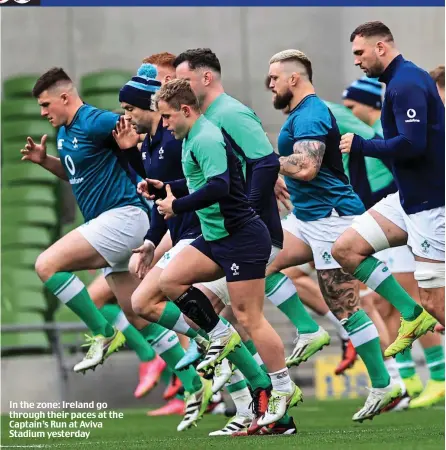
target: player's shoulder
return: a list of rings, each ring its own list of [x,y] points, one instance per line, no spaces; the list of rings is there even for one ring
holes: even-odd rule
[[[428,72],[426,71],[409,60],[405,60],[404,63],[392,79],[387,87],[387,91],[397,93],[400,91],[405,91],[410,92],[411,89],[419,89],[426,90],[428,84],[433,81]]]
[[[332,121],[329,108],[315,93],[304,98],[301,102],[290,115],[290,118],[294,127],[304,128],[315,124],[319,124],[325,127],[331,128],[331,123]]]
[[[114,128],[120,116],[119,114],[109,111],[100,109],[88,104],[84,104],[80,109],[78,114],[80,128],[84,131],[86,135],[92,138],[109,134]]]
[[[198,122],[194,125],[198,127],[194,131],[193,135],[189,141],[189,144],[193,150],[198,151],[205,151],[205,149],[212,145],[224,144],[224,138],[220,128],[215,125],[209,120],[202,115],[198,120]]]
[[[218,103],[217,111],[222,121],[236,122],[240,120],[253,119],[260,122],[258,117],[252,109],[237,99],[225,93],[217,99]]]

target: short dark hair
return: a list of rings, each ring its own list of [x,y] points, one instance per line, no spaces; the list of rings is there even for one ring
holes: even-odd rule
[[[350,42],[353,42],[356,36],[359,36],[367,38],[370,37],[381,37],[385,38],[385,40],[393,42],[394,40],[393,36],[389,28],[383,23],[379,21],[371,21],[358,26],[352,33],[350,37]]]
[[[174,79],[161,86],[160,90],[157,92],[155,98],[157,108],[158,106],[158,102],[162,100],[174,109],[178,111],[180,110],[182,104],[186,104],[199,113],[199,105],[198,100],[190,85],[190,81],[183,79]]]
[[[63,68],[54,67],[49,70],[39,77],[34,86],[32,91],[32,95],[37,98],[45,91],[52,87],[56,84],[62,81],[72,83],[72,81]]]
[[[437,67],[429,73],[430,75],[433,79],[440,87],[444,89],[445,87],[445,67],[444,65],[440,65]]]
[[[198,68],[208,68],[220,74],[221,74],[221,66],[217,56],[213,53],[211,49],[207,48],[199,48],[195,49],[190,49],[178,55],[175,60],[173,64],[175,68],[187,60],[190,69],[194,70]]]

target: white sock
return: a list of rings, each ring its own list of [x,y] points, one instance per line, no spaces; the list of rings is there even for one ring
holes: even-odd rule
[[[250,417],[254,416],[250,408],[250,403],[252,402],[252,398],[249,389],[246,387],[242,389],[231,393],[229,393],[235,405],[238,416]]]
[[[399,384],[403,390],[403,392],[406,390],[404,382],[399,372],[397,363],[396,363],[395,359],[391,358],[389,358],[384,360],[384,363],[386,367],[391,378],[391,381],[395,384]]]
[[[252,412],[250,406],[251,401],[252,403],[252,397],[250,392],[245,383],[243,383],[244,387],[236,391],[230,392],[228,391],[236,407],[238,417],[239,416],[252,417]],[[239,383],[245,379],[243,375],[238,368],[236,369],[230,379],[226,384],[226,387]]]
[[[349,340],[349,337],[347,332],[336,317],[330,310],[329,312],[324,315],[324,317],[334,324],[336,328],[338,334],[342,340]]]
[[[290,377],[287,367],[276,372],[267,374],[270,376],[273,390],[290,393],[292,392],[292,386]]]
[[[213,340],[219,339],[221,337],[227,334],[228,332],[228,325],[227,325],[220,319],[216,326],[208,333],[209,337]]]

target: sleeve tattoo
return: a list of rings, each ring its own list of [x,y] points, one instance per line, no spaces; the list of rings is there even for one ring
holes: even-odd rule
[[[298,179],[309,181],[315,177],[319,172],[325,151],[326,146],[323,142],[314,140],[302,140],[294,143],[293,150],[293,154],[289,156],[279,158],[280,164],[280,173],[283,175]]]

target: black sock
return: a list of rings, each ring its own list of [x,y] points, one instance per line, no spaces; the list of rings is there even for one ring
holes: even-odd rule
[[[183,313],[192,320],[205,331],[208,332],[215,328],[220,318],[214,310],[210,301],[203,292],[193,286],[191,286],[187,291],[182,294],[179,298],[175,300],[176,304]]]

